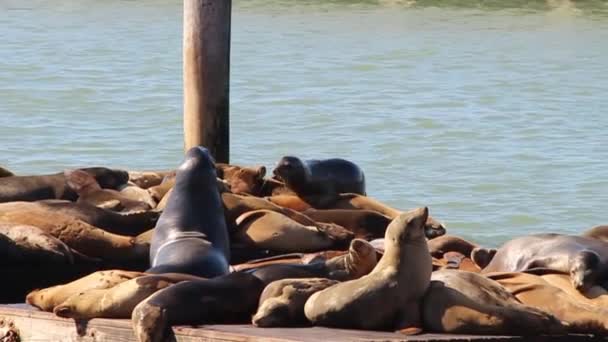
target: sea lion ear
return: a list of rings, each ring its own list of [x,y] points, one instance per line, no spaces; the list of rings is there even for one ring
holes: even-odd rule
[[[96,179],[90,174],[83,170],[79,169],[73,170],[64,170],[64,177],[65,175],[67,185],[73,190],[78,193],[79,193],[85,189],[101,189],[101,188]]]
[[[266,167],[264,166],[259,166],[257,170],[258,178],[264,178],[266,174]]]

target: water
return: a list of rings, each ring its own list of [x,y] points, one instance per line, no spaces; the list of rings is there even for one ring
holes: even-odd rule
[[[608,114],[608,5],[602,1],[406,1],[234,0],[231,81],[231,158],[233,163],[273,165],[284,153],[310,158],[343,157],[359,163],[366,172],[369,194],[400,209],[428,205],[433,216],[445,221],[450,232],[493,247],[515,235],[549,231],[575,233],[590,226],[608,222]],[[15,1],[0,0],[0,164],[22,174],[54,172],[65,168],[96,164],[135,169],[170,168],[180,161],[182,149],[181,1],[166,0],[126,1],[107,0]]]

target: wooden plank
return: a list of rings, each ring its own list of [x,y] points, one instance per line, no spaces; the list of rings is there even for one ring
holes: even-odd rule
[[[257,328],[250,325],[204,325],[199,327],[181,326],[173,327],[173,335],[168,341],[187,342],[201,341],[234,342],[242,342],[246,341],[259,342],[281,342],[300,341],[304,342],[365,341],[512,341],[587,341],[592,339],[588,336],[574,335],[555,337],[537,337],[527,338],[512,336],[481,336],[438,334],[427,334],[406,337],[396,333],[323,328],[319,327],[299,328]],[[10,338],[4,338],[12,331],[13,336],[19,336],[21,342],[66,341],[98,342],[105,341],[128,342],[135,341],[130,320],[122,319],[104,319],[82,320],[77,321],[58,317],[50,313],[40,311],[27,305],[0,305],[0,341],[11,342]]]
[[[194,146],[203,145],[208,149],[217,162],[229,163],[229,75],[230,51],[231,0],[184,0],[183,11],[183,76],[184,98],[184,141],[186,150]]]

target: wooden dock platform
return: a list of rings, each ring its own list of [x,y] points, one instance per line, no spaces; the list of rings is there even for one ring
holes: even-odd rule
[[[196,327],[188,326],[174,327],[169,341],[188,342],[200,341],[235,342],[251,341],[256,342],[272,342],[303,341],[307,342],[364,341],[495,341],[590,341],[597,339],[584,335],[526,337],[512,336],[485,336],[434,334],[425,334],[414,336],[406,336],[395,333],[322,328],[323,327],[293,328],[257,328],[251,325],[205,325]],[[78,321],[58,317],[50,313],[40,311],[27,305],[19,304],[15,305],[0,305],[0,342],[38,342],[75,341],[98,342],[104,341],[113,342],[128,342],[135,341],[130,320],[124,319],[94,319],[86,321]]]

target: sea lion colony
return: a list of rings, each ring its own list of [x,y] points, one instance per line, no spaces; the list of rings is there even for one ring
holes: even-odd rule
[[[539,234],[514,238],[497,249],[486,248],[458,237],[445,234],[445,227],[430,216],[427,207],[402,212],[366,195],[364,172],[354,163],[341,159],[304,161],[292,156],[283,157],[268,178],[265,167],[246,167],[216,163],[204,147],[190,148],[177,170],[146,172],[129,172],[99,167],[71,170],[50,175],[20,176],[0,167],[0,251],[5,268],[35,264],[59,274],[62,269],[81,269],[72,274],[42,279],[12,280],[28,291],[26,302],[48,312],[75,319],[104,318],[131,318],[138,341],[163,341],[174,324],[251,323],[260,327],[321,325],[331,327],[395,331],[407,334],[426,332],[515,335],[584,333],[604,335],[608,332],[608,253],[608,226],[598,226],[578,236],[558,234]]]

